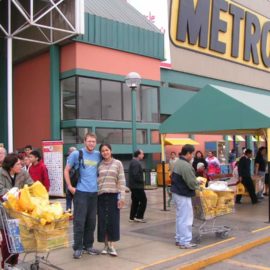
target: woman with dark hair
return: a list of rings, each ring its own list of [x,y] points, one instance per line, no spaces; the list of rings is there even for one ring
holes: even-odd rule
[[[198,150],[199,151],[196,151],[192,165],[196,173],[197,171],[197,167],[198,163],[203,163],[204,165],[205,170],[206,170],[208,165],[205,159],[204,158],[203,154],[202,152]]]
[[[7,155],[3,161],[2,166],[0,169],[0,196],[2,201],[4,196],[12,187],[18,187],[20,190],[26,184],[31,184],[34,182],[29,175],[25,170],[22,170],[21,162],[18,155],[12,153]],[[0,226],[2,237],[1,249],[2,257],[2,268],[4,268],[4,264],[5,262],[13,265],[17,264],[18,260],[18,254],[11,256],[7,246],[6,237],[4,233],[2,221],[1,220]]]
[[[110,144],[105,143],[100,145],[99,150],[101,154],[102,160],[98,168],[98,242],[104,242],[104,248],[101,252],[102,255],[110,254],[112,256],[117,256],[117,253],[112,243],[120,240],[120,209],[124,206],[125,194],[125,177],[122,162],[112,157],[112,149]]]

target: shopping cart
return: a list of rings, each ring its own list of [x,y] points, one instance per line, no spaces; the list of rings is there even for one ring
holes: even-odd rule
[[[194,215],[195,219],[202,221],[202,223],[197,226],[197,233],[195,237],[194,236],[194,241],[200,242],[202,235],[211,233],[215,233],[216,237],[222,238],[223,239],[228,238],[231,228],[228,226],[220,225],[216,225],[217,217],[234,212],[233,211],[234,205],[233,192],[232,194],[232,202],[230,199],[230,204],[226,205],[226,207],[222,208],[212,208],[209,206],[209,202],[206,198],[200,191],[196,192],[196,196],[192,198],[193,210]]]
[[[0,204],[0,217],[2,222],[8,248],[11,257],[13,254],[24,254],[24,255],[17,265],[13,266],[7,263],[7,262],[10,257],[6,259],[4,266],[5,270],[19,269],[22,270],[36,270],[40,269],[40,263],[47,265],[51,269],[63,270],[50,262],[49,259],[50,252],[55,249],[67,247],[71,245],[73,240],[71,222],[68,218],[57,220],[46,225],[42,225],[39,219],[36,219],[25,213],[18,212],[4,208],[2,204]],[[27,260],[31,256],[31,260]]]

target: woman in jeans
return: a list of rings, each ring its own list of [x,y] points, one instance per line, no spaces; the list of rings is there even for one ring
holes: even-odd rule
[[[99,176],[98,177],[98,242],[104,242],[104,248],[101,252],[102,256],[108,254],[112,256],[116,256],[118,255],[113,243],[120,240],[120,209],[124,206],[125,192],[125,178],[124,171],[122,163],[118,160],[112,157],[112,147],[108,144],[101,144],[99,150],[102,156],[102,160],[99,166],[98,171]]]

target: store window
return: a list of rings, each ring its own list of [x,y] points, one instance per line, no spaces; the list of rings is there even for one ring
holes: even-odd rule
[[[158,130],[151,130],[151,143],[154,144],[158,144],[162,143],[160,141],[160,134]]]
[[[122,129],[114,129],[102,128],[98,128],[96,129],[97,141],[99,143],[103,143],[118,144],[122,144]]]
[[[97,120],[101,119],[101,105],[100,84],[100,80],[96,79],[87,78],[83,77],[79,77],[78,80],[78,87],[79,91],[78,98],[78,104],[79,108],[78,112],[79,112],[78,118],[81,119],[92,119]]]
[[[125,83],[121,82],[82,77],[73,77],[62,80],[61,84],[62,100],[62,120],[80,119],[99,120],[106,120],[131,121],[132,108],[131,103],[131,89],[127,87]],[[141,86],[136,89],[136,120],[139,122],[150,122],[155,123],[159,122],[158,88],[149,86]]]
[[[145,122],[155,122],[155,123],[159,122],[158,102],[158,89],[155,87],[145,86],[141,86],[141,99],[142,117],[142,121]]]
[[[65,144],[80,144],[84,142],[84,135],[87,133],[92,131],[92,129],[90,128],[67,128],[62,130],[62,137]]]
[[[131,111],[132,110],[131,103],[131,89],[125,84],[123,84],[123,120],[127,121],[131,121]],[[136,119],[137,121],[141,121],[141,109],[140,92],[140,88],[137,88],[136,91],[136,112],[137,116]]]
[[[62,133],[62,137],[65,144],[76,144],[77,142],[77,133],[76,128],[69,128],[67,129],[63,129]]]
[[[138,130],[137,128],[136,132],[137,144],[147,144],[147,130],[142,130],[144,129]],[[124,129],[123,132],[123,143],[126,144],[132,144],[132,130],[130,129]]]
[[[92,131],[92,129],[90,128],[78,128],[77,131],[77,143],[83,143],[84,141],[84,137],[86,133],[91,133]]]
[[[109,81],[103,80],[102,82],[101,80],[102,98],[102,119],[105,120],[122,120],[122,104],[121,87],[121,83],[119,82]]]
[[[75,77],[70,77],[72,78],[68,78],[61,81],[62,104],[62,118],[63,120],[67,120],[76,119],[76,90]]]

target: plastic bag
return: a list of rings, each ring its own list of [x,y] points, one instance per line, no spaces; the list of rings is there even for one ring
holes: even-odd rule
[[[49,200],[49,195],[46,189],[42,183],[38,181],[37,180],[34,184],[29,187],[29,189],[31,196],[35,197],[39,197],[45,199],[45,200]]]

